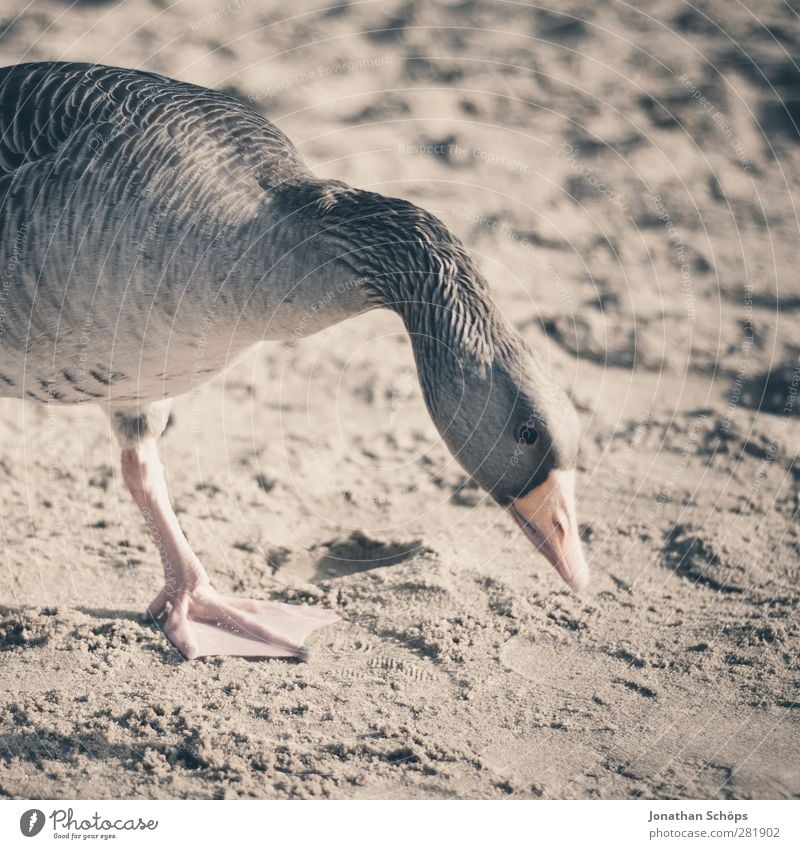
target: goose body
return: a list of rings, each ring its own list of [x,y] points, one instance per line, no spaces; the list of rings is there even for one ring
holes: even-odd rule
[[[150,73],[95,65],[56,62],[19,65],[0,71],[0,395],[56,404],[96,403],[109,408],[122,451],[122,474],[159,548],[166,582],[148,611],[186,657],[226,654],[305,657],[304,637],[337,618],[333,611],[219,596],[182,534],[169,500],[155,442],[165,427],[170,400],[217,374],[260,341],[296,339],[375,307],[394,309],[409,331],[426,404],[448,447],[465,468],[517,521],[531,540],[575,589],[583,587],[589,575],[578,538],[573,486],[578,427],[571,404],[494,305],[485,282],[462,245],[436,217],[410,203],[315,177],[286,136],[275,126],[231,96]]]
[[[324,309],[311,309],[326,296],[317,275],[297,275],[290,243],[303,239],[287,205],[274,202],[282,189],[289,203],[293,186],[310,176],[290,141],[274,126],[229,96],[150,74],[90,65],[37,63],[0,70],[0,267],[5,271],[0,288],[5,317],[0,342],[0,392],[5,395],[67,403],[105,402],[121,409],[180,395],[222,370],[257,341],[311,334],[366,307],[364,294],[354,285],[330,298]]]

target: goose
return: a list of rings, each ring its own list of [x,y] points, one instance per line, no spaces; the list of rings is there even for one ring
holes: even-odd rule
[[[586,587],[590,574],[581,544],[575,506],[575,472],[579,438],[577,415],[566,393],[550,378],[542,356],[529,348],[492,299],[486,281],[462,243],[437,217],[412,203],[314,175],[283,131],[233,96],[148,72],[86,63],[35,62],[0,69],[0,395],[51,404],[96,404],[105,408],[121,450],[121,474],[160,554],[165,582],[146,611],[185,659],[224,655],[308,659],[307,636],[339,618],[334,610],[219,594],[181,530],[171,503],[156,442],[166,428],[172,400],[225,370],[234,359],[262,343],[297,338],[379,307],[395,311],[408,333],[426,407],[446,446],[465,471],[515,520],[529,540],[576,592]]]

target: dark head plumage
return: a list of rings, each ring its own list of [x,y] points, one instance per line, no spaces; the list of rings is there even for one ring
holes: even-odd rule
[[[408,201],[354,188],[341,182],[318,180],[287,187],[283,200],[314,228],[331,256],[364,281],[375,303],[398,312],[410,334],[426,405],[446,444],[462,466],[499,504],[514,508],[561,474],[573,474],[578,446],[578,421],[569,397],[551,379],[540,357],[531,351],[492,300],[487,283],[462,242],[434,215]],[[573,542],[577,539],[576,521],[563,502],[557,523],[560,528],[569,524]],[[571,569],[558,567],[571,583],[578,572],[585,573],[585,562]],[[547,555],[550,535],[545,533],[547,544],[540,545]],[[551,494],[546,501],[551,506],[555,503]]]

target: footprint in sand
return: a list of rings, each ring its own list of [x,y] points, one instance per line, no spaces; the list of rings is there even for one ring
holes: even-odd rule
[[[630,680],[641,675],[637,668],[635,675],[631,664],[623,657],[616,657],[607,653],[600,653],[572,643],[559,643],[546,637],[537,639],[532,636],[519,634],[507,641],[501,649],[500,660],[508,668],[519,675],[548,689],[557,690],[568,690],[574,698],[595,699],[603,695],[603,702],[611,698],[612,688],[618,697],[620,689],[651,699],[657,699],[658,693],[651,681],[643,682]]]

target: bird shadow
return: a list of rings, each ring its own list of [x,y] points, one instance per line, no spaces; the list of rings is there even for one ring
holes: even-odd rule
[[[137,611],[132,610],[85,607],[77,607],[70,609],[87,617],[89,621],[71,620],[67,609],[0,605],[0,653],[23,649],[41,649],[54,642],[83,640],[92,642],[94,652],[105,644],[110,645],[114,642],[133,645],[150,652],[167,665],[178,665],[185,660],[162,634],[157,623]]]
[[[7,731],[2,738],[4,746],[9,756],[31,764],[40,770],[45,762],[56,762],[78,767],[80,760],[114,762],[123,770],[140,772],[145,764],[152,761],[152,753],[160,756],[172,767],[181,767],[188,770],[196,770],[205,766],[201,748],[196,740],[191,737],[173,742],[158,742],[154,740],[138,740],[129,744],[113,742],[104,733],[92,732],[87,734],[75,733],[64,734],[49,728],[38,727],[31,731]],[[28,722],[27,714],[23,712],[16,718],[19,723]],[[120,724],[118,719],[108,714],[109,721]]]

